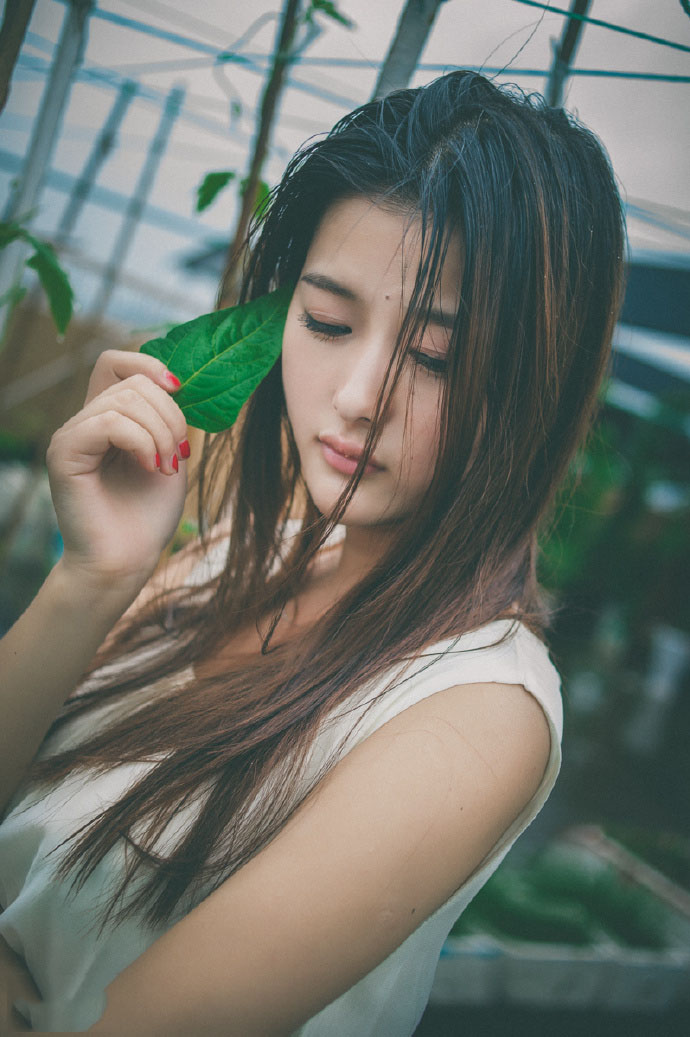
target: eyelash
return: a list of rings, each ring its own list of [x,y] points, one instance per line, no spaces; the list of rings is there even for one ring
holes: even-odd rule
[[[305,310],[298,318],[301,323],[313,334],[324,341],[332,341],[351,332],[351,327],[344,325],[325,323],[317,320]]]
[[[448,369],[448,363],[445,358],[432,356],[419,351],[411,351],[411,354],[417,364],[430,374],[438,376],[442,376],[446,374]]]
[[[330,342],[349,334],[352,330],[348,325],[331,324],[318,321],[309,312],[305,311],[297,318],[311,333],[321,340]],[[419,351],[412,350],[410,354],[416,363],[429,374],[441,376],[447,372],[448,364],[445,358],[432,356]]]

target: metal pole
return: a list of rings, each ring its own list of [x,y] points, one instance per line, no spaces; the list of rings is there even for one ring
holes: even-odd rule
[[[102,316],[108,304],[149,192],[173,124],[184,99],[184,90],[175,87],[167,97],[164,110],[133,195],[128,204],[121,229],[108,261],[103,268],[103,281],[87,317],[93,320]],[[91,336],[76,356],[74,351],[64,354],[49,362],[37,370],[21,377],[0,392],[0,412],[7,411],[39,393],[58,384],[72,376],[80,366],[93,363],[103,348],[97,336]]]
[[[116,142],[116,133],[129,104],[137,90],[136,84],[126,80],[121,86],[115,102],[101,131],[91,151],[81,174],[74,184],[53,239],[54,244],[58,248],[65,245],[70,236],[79,214],[90,192],[99,169]],[[31,294],[28,308],[32,309],[41,289],[36,285]]]
[[[445,0],[407,0],[399,20],[394,38],[382,67],[371,100],[379,99],[396,90],[407,87],[419,61],[420,56],[440,5]]]
[[[560,43],[554,48],[554,58],[547,86],[546,97],[548,106],[559,107],[562,103],[563,92],[569,69],[575,54],[584,23],[580,19],[568,18],[564,25]],[[570,13],[585,16],[591,0],[572,0]]]
[[[3,220],[9,221],[21,218],[26,222],[30,221],[41,190],[60,127],[74,73],[81,61],[86,40],[88,19],[93,0],[72,0],[66,15],[51,72],[45,89],[22,174],[3,214]],[[0,252],[0,300],[11,299],[27,250],[26,244],[15,242]],[[11,307],[9,302],[0,302],[0,325],[4,328]]]
[[[55,235],[55,244],[59,246],[68,240],[81,210],[88,197],[100,167],[116,143],[116,135],[127,109],[137,90],[136,84],[130,81],[125,81],[121,85],[117,96],[105,123],[93,147],[81,174],[72,190]]]
[[[115,144],[117,130],[138,87],[130,81],[124,81],[120,88],[105,124],[91,150],[80,176],[76,179],[52,241],[59,250],[67,243],[80,213],[91,191],[100,167]],[[4,345],[8,356],[15,356],[15,349],[25,342],[33,324],[41,291],[37,282],[27,298],[17,320],[13,323],[10,335]],[[6,388],[0,395],[0,409],[9,392]],[[54,375],[61,369],[53,363],[49,365]],[[32,372],[31,378],[43,373],[42,367],[39,372]]]
[[[111,298],[119,272],[131,243],[138,222],[144,207],[173,125],[184,99],[184,89],[175,86],[168,94],[160,121],[133,194],[126,209],[124,219],[106,267],[103,280],[89,312],[91,318],[103,316]]]

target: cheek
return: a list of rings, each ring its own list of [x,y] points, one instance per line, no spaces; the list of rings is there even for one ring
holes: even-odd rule
[[[441,403],[440,389],[431,391],[423,391],[413,397],[405,439],[404,462],[404,472],[411,481],[428,485],[431,480],[439,451],[440,437]]]
[[[312,397],[318,386],[323,383],[323,365],[321,357],[323,351],[319,349],[320,343],[314,341],[296,320],[289,317],[283,337],[281,363],[284,390],[288,408],[292,402],[304,407]]]
[[[281,355],[281,372],[283,388],[288,413],[290,417],[295,393],[295,372],[292,352],[286,335],[283,340],[283,345]]]
[[[305,402],[309,399],[311,391],[310,376],[310,364],[305,362],[306,352],[296,329],[286,327],[283,339],[281,358],[281,365],[283,386],[288,415],[293,425],[304,407]]]

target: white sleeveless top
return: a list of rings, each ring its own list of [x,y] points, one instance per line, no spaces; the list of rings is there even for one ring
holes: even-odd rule
[[[427,1004],[441,948],[451,927],[543,806],[555,782],[561,764],[562,708],[559,677],[542,642],[520,623],[502,620],[425,650],[417,660],[365,688],[337,710],[323,724],[310,753],[304,780],[309,782],[339,744],[340,757],[404,709],[443,689],[463,683],[489,682],[522,684],[542,706],[551,734],[550,756],[540,786],[525,808],[463,885],[383,962],[299,1029],[299,1037],[407,1037],[414,1032]],[[47,1032],[82,1031],[94,1024],[105,1010],[105,989],[125,967],[142,954],[164,931],[150,929],[135,917],[98,935],[97,918],[105,897],[123,871],[123,846],[114,846],[77,894],[70,896],[69,883],[55,878],[56,856],[48,854],[82,823],[114,801],[152,764],[126,764],[99,776],[75,774],[47,792],[20,791],[0,829],[0,935],[25,960],[44,1000],[36,1007],[17,1001],[17,1009],[29,1019],[34,1030]],[[46,753],[76,742],[94,723],[94,714],[75,721],[43,748]],[[197,569],[190,582],[199,583],[223,562],[221,544]],[[372,707],[368,704],[377,691],[390,686],[392,675],[400,678]],[[168,678],[142,691],[145,700],[172,679]],[[100,724],[119,706],[109,706],[98,714]],[[194,677],[191,668],[173,679],[186,682]],[[494,645],[507,632],[506,641]]]

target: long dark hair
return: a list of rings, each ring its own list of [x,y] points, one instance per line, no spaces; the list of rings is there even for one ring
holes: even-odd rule
[[[341,120],[329,134],[298,152],[254,227],[242,296],[250,299],[298,278],[315,230],[334,201],[360,195],[420,216],[424,245],[414,293],[379,401],[379,420],[406,353],[428,314],[452,231],[461,241],[462,282],[442,407],[440,453],[425,504],[401,525],[387,556],[305,633],[274,646],[270,638],[281,609],[303,586],[308,564],[339,519],[366,463],[366,455],[332,515],[321,515],[306,490],[285,410],[279,363],[256,391],[234,428],[206,443],[199,473],[200,551],[207,550],[219,518],[230,510],[233,525],[222,572],[202,586],[171,588],[124,628],[92,667],[147,647],[94,689],[70,699],[50,732],[109,701],[126,701],[138,689],[210,656],[249,619],[261,626],[264,651],[217,667],[214,676],[163,692],[69,749],[36,761],[31,778],[52,783],[79,767],[105,771],[125,762],[153,761],[142,778],[101,815],[75,833],[59,868],[79,886],[121,838],[130,846],[126,875],[108,906],[114,920],[138,910],[153,926],[168,921],[228,877],[272,838],[309,791],[300,781],[307,753],[325,717],[355,693],[428,647],[500,618],[514,617],[542,636],[548,617],[536,578],[537,537],[559,485],[592,420],[621,296],[624,232],[620,201],[607,157],[597,139],[563,111],[467,72],[455,72],[419,89],[404,90],[363,106]],[[194,804],[193,818],[173,847],[161,853],[159,839],[179,811]],[[286,551],[286,522],[302,520]],[[256,802],[257,792],[270,784],[271,794]]]

